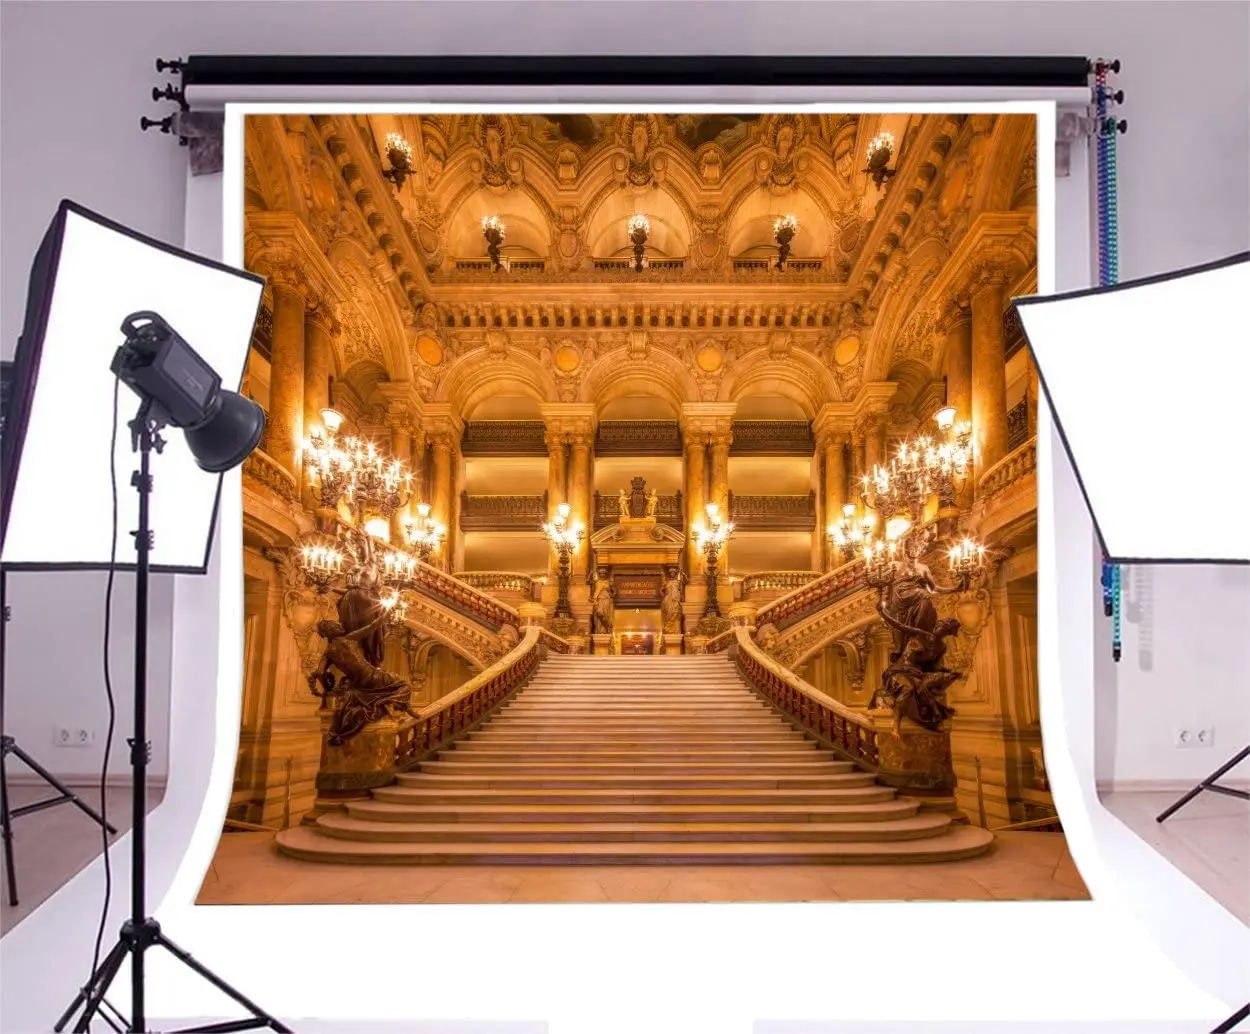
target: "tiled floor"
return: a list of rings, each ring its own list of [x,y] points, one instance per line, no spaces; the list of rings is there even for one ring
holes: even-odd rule
[[[1161,824],[1154,818],[1181,795],[1174,792],[1112,792],[1101,795],[1105,806],[1139,836],[1243,922],[1250,926],[1250,802],[1207,792],[1200,795]]]
[[[203,904],[602,902],[704,902],[755,901],[1085,899],[1089,896],[1060,834],[1015,832],[1001,834],[989,854],[965,861],[924,865],[551,867],[354,866],[300,862],[276,854],[270,833],[232,833],[224,836],[197,902]]]
[[[8,932],[101,853],[101,828],[72,804],[67,803],[15,819],[13,823],[15,870],[17,877],[19,905],[10,907],[7,890],[7,874],[0,864],[0,932]],[[109,822],[123,834],[130,826],[130,790],[123,788],[108,790],[106,798]],[[17,807],[56,795],[42,785],[10,785],[10,807]],[[99,790],[73,787],[82,800],[90,806],[98,808],[100,799]],[[160,802],[164,791],[152,790],[149,794],[149,811]]]

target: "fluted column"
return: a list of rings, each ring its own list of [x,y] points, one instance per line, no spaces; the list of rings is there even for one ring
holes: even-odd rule
[[[818,528],[827,555],[827,569],[831,570],[842,563],[841,554],[828,542],[827,527],[841,520],[843,505],[848,501],[847,486],[848,479],[845,456],[846,438],[836,435],[829,438],[824,445],[824,482],[825,526]]]
[[[710,468],[710,487],[708,501],[717,504],[724,520],[729,521],[728,503],[729,485],[729,453],[733,438],[730,426],[727,422],[714,431],[709,440]],[[722,578],[728,574],[728,555],[729,543],[721,549],[718,561],[719,571]]]
[[[971,402],[973,431],[978,453],[977,478],[1006,455],[1007,449],[1006,371],[1003,314],[1004,293],[1007,279],[1004,271],[995,266],[986,266],[977,271],[971,292],[972,322]]]
[[[452,460],[453,450],[452,435],[445,430],[431,435],[430,440],[432,445],[433,465],[431,517],[448,529],[443,555],[447,556],[452,536]]]
[[[685,435],[686,511],[686,529],[688,557],[688,575],[693,580],[696,574],[705,570],[693,530],[695,524],[704,520],[706,473],[706,456],[707,434],[688,431]]]
[[[268,449],[270,456],[300,480],[299,451],[303,436],[304,416],[305,346],[305,298],[303,287],[292,273],[280,272],[270,278],[273,301],[272,355],[271,359]]]
[[[572,574],[584,575],[587,570],[589,551],[589,539],[592,527],[592,517],[590,510],[592,503],[591,493],[592,479],[591,475],[593,436],[588,429],[573,431],[569,436],[570,450],[568,480],[568,499],[571,509],[571,523],[581,525],[585,530],[585,539],[572,558]]]
[[[560,430],[549,425],[545,433],[544,440],[548,450],[548,519],[554,516],[559,505],[566,501],[567,489],[566,435]],[[549,579],[553,585],[559,569],[559,561],[554,549],[550,549],[548,559],[548,569]]]

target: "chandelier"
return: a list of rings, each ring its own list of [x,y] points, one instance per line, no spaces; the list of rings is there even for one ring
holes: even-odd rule
[[[870,541],[876,522],[876,515],[869,510],[861,514],[855,503],[848,503],[843,506],[841,518],[835,523],[830,523],[827,532],[832,543],[840,552],[844,563],[849,562],[858,555],[862,554],[865,544]]]
[[[407,603],[401,595],[399,591],[392,589],[381,597],[380,602],[386,613],[386,627],[388,632],[396,633],[406,630]]]
[[[650,224],[645,214],[636,213],[627,221],[627,232],[633,246],[634,260],[633,268],[635,272],[640,272],[648,266],[645,250],[650,234]]]
[[[412,476],[399,460],[388,460],[371,442],[349,437],[344,443],[344,450],[351,464],[351,476],[342,495],[357,512],[374,514],[387,519],[405,502],[410,491]]]
[[[313,429],[303,442],[303,459],[310,483],[324,508],[334,509],[339,499],[346,491],[352,479],[352,464],[349,455],[340,445],[336,437],[343,420],[342,415],[329,408],[321,410],[323,428]]]
[[[406,179],[413,171],[413,148],[400,133],[393,132],[386,135],[384,147],[391,167],[382,171],[383,177],[391,180],[398,190],[402,187]]]
[[[482,232],[487,244],[487,251],[493,270],[497,271],[502,268],[505,272],[509,270],[509,264],[507,259],[501,256],[501,247],[505,239],[506,231],[505,224],[499,216],[491,215],[482,217],[481,224]]]
[[[938,437],[922,436],[904,442],[889,465],[875,465],[872,471],[862,477],[863,498],[880,514],[885,515],[887,536],[890,531],[889,522],[906,519],[917,524],[923,517],[925,505],[930,497],[936,494],[942,501],[951,499],[965,488],[974,456],[971,425],[966,422],[956,423],[954,407],[946,407],[934,415],[939,431]]]
[[[318,540],[308,540],[302,545],[300,551],[300,562],[306,578],[322,594],[344,573],[345,554],[334,545]]]
[[[428,563],[431,555],[438,547],[447,530],[431,517],[431,506],[426,503],[417,504],[418,520],[406,519],[403,524],[406,541],[408,545],[417,549],[419,560],[423,563]]]
[[[864,172],[870,176],[878,187],[882,186],[887,179],[895,175],[895,170],[889,169],[888,165],[895,151],[895,138],[889,131],[881,131],[876,134],[869,144],[867,151],[867,165]]]
[[[797,216],[791,213],[776,219],[773,225],[773,235],[779,249],[777,268],[783,268],[787,260],[791,249],[791,245],[799,226]]]

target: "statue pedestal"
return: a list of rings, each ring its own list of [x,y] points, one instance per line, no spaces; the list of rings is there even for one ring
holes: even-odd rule
[[[395,782],[395,749],[399,741],[399,723],[393,719],[385,718],[370,724],[340,746],[330,746],[329,722],[322,721],[321,746],[321,766],[316,775],[317,800],[348,800],[369,796],[369,791],[377,786],[386,786]]]
[[[898,733],[894,732],[894,712],[875,708],[868,712],[877,733],[879,771],[876,778],[881,784],[897,788],[908,795],[923,798],[945,799],[953,805],[953,792],[956,782],[951,755],[950,732],[947,725],[935,731],[921,727],[907,718],[902,718]]]
[[[573,649],[574,654],[586,654],[589,652],[588,648],[591,642],[590,637],[582,634],[572,634],[565,637]]]
[[[756,626],[756,615],[759,609],[758,603],[747,601],[739,601],[730,605],[727,609],[727,615],[734,626],[741,626],[752,628]]]
[[[680,655],[682,652],[683,637],[679,634],[675,633],[665,633],[663,640],[663,655]]]
[[[702,654],[706,652],[706,647],[708,640],[707,636],[692,634],[687,633],[684,638],[687,654]]]
[[[547,620],[548,610],[542,603],[528,602],[522,602],[516,607],[522,626],[541,625]]]
[[[613,651],[613,636],[610,634],[596,634],[591,637],[592,645],[592,653],[595,655],[610,655]]]

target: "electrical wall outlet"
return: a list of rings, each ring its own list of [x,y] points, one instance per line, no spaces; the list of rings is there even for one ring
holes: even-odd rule
[[[1205,727],[1183,727],[1176,730],[1174,737],[1175,746],[1179,748],[1191,749],[1212,747],[1214,744],[1215,730],[1213,726]]]
[[[53,735],[54,745],[58,747],[85,747],[95,744],[96,734],[94,729],[86,727],[55,727]]]

